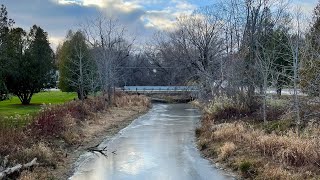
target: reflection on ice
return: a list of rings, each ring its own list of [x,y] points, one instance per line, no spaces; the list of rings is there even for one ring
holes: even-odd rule
[[[100,145],[100,147],[108,146],[109,152],[116,150],[116,155],[109,153],[107,158],[106,157],[89,154],[84,155],[79,161],[76,173],[69,179],[76,180],[83,180],[87,179],[94,180],[123,180],[146,179],[163,180],[172,179],[176,180],[217,179],[231,179],[212,167],[208,161],[202,158],[195,146],[195,136],[194,131],[199,121],[200,114],[196,109],[192,109],[190,105],[184,104],[155,104],[150,112],[136,120],[112,139],[107,140]]]

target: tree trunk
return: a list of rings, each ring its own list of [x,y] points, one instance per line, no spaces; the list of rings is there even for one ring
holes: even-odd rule
[[[85,94],[81,93],[81,90],[77,90],[77,95],[79,100],[84,100],[84,95]]]
[[[17,95],[19,98],[23,106],[24,105],[29,105],[33,94],[25,93],[26,94],[18,95]]]
[[[111,106],[112,104],[112,88],[110,82],[108,85],[108,90],[107,88],[108,93],[107,91],[108,95],[108,105]]]
[[[278,97],[280,98],[282,93],[282,87],[278,86],[277,85],[277,89],[276,92]]]
[[[253,110],[252,107],[253,109],[254,101],[255,87],[253,85],[249,85],[247,94],[248,98],[248,99],[247,103],[249,108],[251,109],[249,110]]]
[[[23,99],[22,104],[25,105],[29,105],[30,103],[31,102],[27,99]]]

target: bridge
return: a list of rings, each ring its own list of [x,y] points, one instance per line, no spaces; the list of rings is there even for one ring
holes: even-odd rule
[[[124,86],[123,91],[128,92],[135,92],[144,94],[153,93],[178,93],[193,92],[197,92],[198,90],[199,89],[195,86]]]
[[[123,91],[127,93],[134,93],[143,94],[148,96],[151,97],[153,102],[170,102],[183,103],[191,101],[196,97],[198,90],[199,89],[195,86],[123,86]]]

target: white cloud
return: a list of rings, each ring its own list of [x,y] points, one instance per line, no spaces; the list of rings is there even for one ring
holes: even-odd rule
[[[161,30],[170,30],[174,29],[176,25],[175,24],[177,18],[182,15],[190,14],[198,7],[194,5],[182,0],[171,0],[167,7],[162,10],[150,10],[145,12],[147,13],[140,18],[145,22],[145,27],[153,28]]]
[[[113,9],[118,10],[122,12],[126,12],[128,13],[140,8],[142,8],[138,3],[137,1],[132,1],[114,0],[58,0],[58,3],[61,4],[65,5],[70,4],[76,4],[84,6],[94,6],[98,7],[102,9]]]
[[[170,0],[166,1],[162,0],[57,0],[59,4],[78,4],[84,6],[94,6],[98,7],[104,12],[111,16],[116,16],[121,12],[127,14],[137,11],[144,11],[138,15],[140,15],[139,19],[144,23],[144,26],[148,28],[152,28],[160,30],[169,30],[174,28],[175,24],[176,18],[184,14],[190,14],[197,8],[195,5],[190,3],[185,0]],[[160,3],[162,10],[145,9],[144,7],[147,5],[153,5],[159,8]]]
[[[73,0],[58,0],[55,2],[59,2],[57,3],[65,5],[74,4],[79,4],[80,6],[81,3],[77,1]]]
[[[175,16],[170,11],[166,10],[161,10],[163,11],[147,11],[146,14],[141,17],[141,19],[145,24],[145,26],[149,28],[153,28],[161,30],[170,30],[174,28]]]
[[[55,36],[50,36],[49,39],[50,45],[53,50],[56,51],[57,48],[59,44],[63,42],[64,38],[65,37]]]

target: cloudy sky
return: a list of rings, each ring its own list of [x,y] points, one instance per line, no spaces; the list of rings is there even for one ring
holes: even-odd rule
[[[215,0],[0,0],[0,4],[4,4],[6,6],[9,13],[9,17],[13,18],[18,26],[28,29],[34,24],[36,24],[40,26],[48,32],[53,49],[62,41],[66,34],[68,29],[75,29],[88,18],[97,16],[102,12],[117,18],[122,23],[138,38],[143,41],[150,36],[156,30],[162,30],[172,27],[176,17],[182,14],[187,14],[200,7],[215,3]],[[317,0],[292,0],[294,4],[300,4],[305,13],[311,13],[317,2]]]

